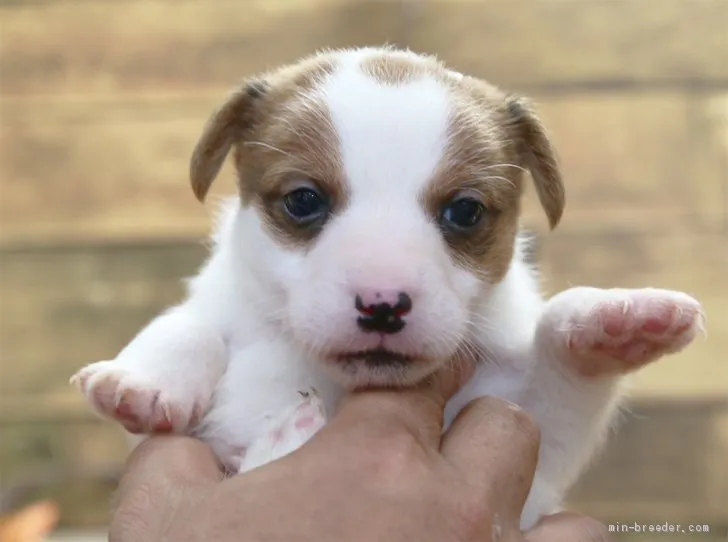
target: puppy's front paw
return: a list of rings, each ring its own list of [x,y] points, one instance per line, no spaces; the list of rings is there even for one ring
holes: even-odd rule
[[[649,288],[641,289],[617,289],[603,290],[592,288],[573,288],[554,297],[549,302],[541,322],[540,332],[543,337],[543,327],[564,351],[564,357],[580,375],[589,377],[602,375],[626,373],[652,362],[667,354],[678,352],[688,345],[704,327],[704,314],[698,301],[681,292]]]
[[[246,472],[252,469],[280,458],[294,451],[304,444],[325,425],[327,418],[324,404],[315,391],[302,393],[302,401],[273,420],[265,434],[258,438],[245,452],[238,472]]]
[[[128,432],[136,434],[145,433],[183,432],[197,422],[202,414],[202,403],[193,396],[184,397],[166,390],[163,382],[157,383],[124,367],[116,361],[101,361],[85,366],[71,378],[71,383],[79,389],[98,413],[122,424]]]

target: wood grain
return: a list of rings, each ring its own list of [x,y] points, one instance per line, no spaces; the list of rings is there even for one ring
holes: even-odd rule
[[[187,170],[188,157],[204,122],[214,106],[213,100],[174,100],[122,101],[92,104],[71,100],[14,103],[6,108],[0,133],[0,143],[4,156],[0,170],[0,186],[4,196],[0,205],[4,235],[24,237],[28,231],[38,239],[50,239],[80,231],[90,238],[103,236],[104,232],[135,233],[146,236],[183,231],[188,234],[202,231],[207,225],[205,211],[196,201],[188,187]]]
[[[0,5],[5,39],[0,57],[4,93],[55,92],[103,93],[134,89],[193,88],[203,85],[227,85],[231,79],[298,58],[319,48],[406,41],[414,49],[437,53],[455,66],[525,90],[589,83],[598,85],[666,83],[687,87],[725,88],[728,83],[728,5],[722,0],[660,0],[659,6],[645,0],[568,0],[553,2],[533,0],[431,1],[412,3],[413,14],[408,20],[399,0],[348,2],[344,0],[213,0],[205,1],[135,0],[124,2],[65,0],[61,2],[16,3]]]
[[[0,465],[3,470],[3,508],[14,507],[39,499],[50,499],[59,506],[62,526],[70,525],[75,527],[108,525],[110,506],[121,466],[129,451],[128,441],[121,430],[112,424],[97,418],[83,422],[56,422],[2,425],[3,438],[0,442]]]
[[[589,469],[572,491],[570,498],[572,509],[594,516],[605,522],[660,524],[668,521],[674,524],[708,523],[716,527],[728,524],[728,516],[724,505],[728,498],[728,467],[716,461],[728,453],[728,444],[720,439],[720,430],[728,425],[728,396],[722,400],[689,400],[669,399],[632,401],[619,426],[618,430],[593,468]]]
[[[456,68],[488,78],[494,82],[527,90],[536,89],[568,90],[572,88],[627,88],[681,85],[696,87],[710,79],[723,88],[728,82],[728,4],[722,0],[662,0],[658,3],[639,0],[544,1],[534,0],[488,0],[479,2],[459,1],[424,1],[420,16],[413,28],[409,43],[414,49],[437,53],[452,62]]]
[[[536,106],[551,134],[561,161],[567,186],[567,207],[562,228],[598,230],[608,227],[666,230],[671,231],[720,231],[728,214],[728,152],[725,142],[728,131],[728,120],[715,105],[724,95],[703,99],[676,93],[633,95],[586,94],[565,98],[533,98]],[[531,205],[526,211],[529,219],[535,215]]]
[[[0,164],[0,242],[13,243],[94,239],[206,236],[212,205],[206,210],[195,200],[187,184],[188,157],[208,115],[225,94],[225,89],[189,97],[173,94],[141,99],[117,99],[88,102],[76,99],[6,99],[0,141],[4,157]],[[562,162],[567,185],[567,208],[562,228],[601,230],[610,226],[646,230],[711,232],[725,228],[728,205],[728,117],[725,113],[728,94],[694,96],[675,93],[584,95],[568,97],[534,96],[537,107],[552,134]],[[228,165],[213,189],[213,198],[233,191],[233,173]],[[525,212],[528,224],[542,229],[545,220],[532,197]]]
[[[0,341],[3,345],[3,377],[0,383],[0,394],[69,391],[68,377],[83,364],[113,357],[156,312],[179,299],[183,292],[181,279],[193,273],[202,262],[206,251],[201,244],[150,244],[133,246],[83,246],[67,249],[7,251],[3,253],[3,279],[0,283],[0,296],[3,300],[4,317],[0,331]]]
[[[0,55],[0,68],[3,72],[3,93],[103,93],[144,89],[191,89],[207,85],[227,85],[243,76],[295,60],[320,48],[363,45],[397,41],[401,32],[400,3],[396,1],[351,2],[346,0],[213,0],[206,1],[134,0],[123,2],[90,2],[83,0],[66,0],[62,2],[0,6],[0,17],[4,24],[4,46]]]

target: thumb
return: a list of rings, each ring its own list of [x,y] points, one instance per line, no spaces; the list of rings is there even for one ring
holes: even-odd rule
[[[339,410],[329,423],[320,433],[324,435],[331,433],[348,434],[346,429],[366,427],[370,432],[388,435],[405,431],[415,437],[424,448],[439,450],[443,423],[443,412],[446,402],[467,382],[474,372],[475,360],[463,355],[457,355],[445,366],[417,385],[409,388],[369,389],[355,391],[343,400]]]
[[[112,507],[113,513],[109,528],[109,542],[129,541],[146,542],[165,539],[172,520],[176,517],[188,518],[191,511],[210,494],[209,489],[221,479],[221,472],[210,447],[195,439],[177,436],[155,436],[144,441],[132,452],[121,477]]]
[[[221,468],[211,448],[199,440],[189,437],[165,435],[150,437],[139,444],[133,451],[128,459],[119,483],[118,494],[120,498],[141,486],[151,487],[177,483],[192,484],[199,483],[203,484],[220,481],[222,477]]]

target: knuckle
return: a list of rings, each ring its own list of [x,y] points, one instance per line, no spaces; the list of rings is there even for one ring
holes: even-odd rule
[[[457,540],[467,541],[476,540],[481,540],[484,533],[492,533],[496,534],[500,533],[501,528],[496,518],[491,516],[487,507],[484,507],[481,499],[471,498],[466,495],[464,497],[451,503],[449,516],[452,523],[450,528],[454,531]]]
[[[517,404],[503,399],[492,397],[484,397],[476,400],[477,404],[473,406],[499,418],[503,424],[514,428],[520,433],[532,440],[538,441],[540,438],[540,429],[535,419],[527,411]]]
[[[540,432],[537,424],[533,417],[525,410],[518,405],[509,402],[506,406],[506,414],[504,417],[513,425],[519,428],[523,432],[535,438],[537,438]]]
[[[420,477],[427,469],[427,454],[417,439],[412,435],[406,432],[396,432],[382,437],[377,444],[377,451],[371,459],[371,466],[376,472],[378,478],[398,482],[405,478]]]
[[[146,484],[141,484],[132,491],[117,493],[114,497],[114,502],[109,531],[109,540],[113,542],[140,541],[146,539],[151,528],[149,520],[153,515],[154,500],[151,487]]]

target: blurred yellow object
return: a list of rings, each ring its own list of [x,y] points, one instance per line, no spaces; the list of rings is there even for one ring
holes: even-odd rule
[[[8,515],[0,517],[0,542],[43,542],[53,531],[59,519],[59,512],[58,507],[53,501],[38,501]]]

